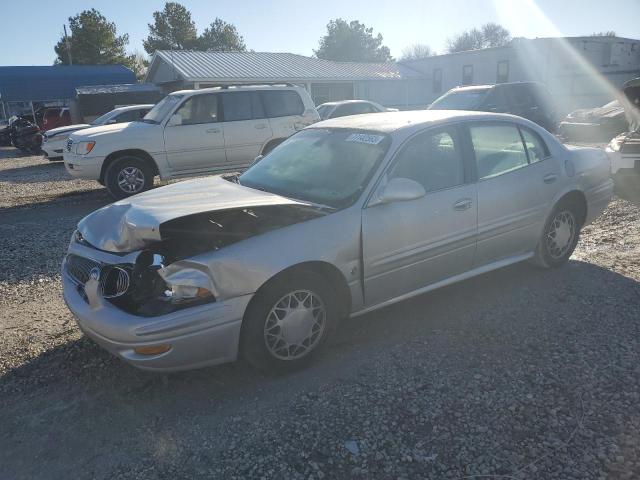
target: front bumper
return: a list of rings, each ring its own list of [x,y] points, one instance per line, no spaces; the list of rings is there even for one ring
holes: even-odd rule
[[[98,156],[88,156],[78,155],[65,151],[63,155],[65,168],[69,174],[77,178],[95,180],[99,180],[103,162],[104,162],[104,157]]]
[[[80,329],[89,337],[108,351],[140,369],[159,371],[173,371],[191,369],[233,361],[237,358],[241,325],[244,312],[253,294],[227,300],[185,309],[156,317],[141,317],[129,314],[115,307],[98,294],[90,297],[88,302],[81,296],[78,286],[67,274],[63,265],[62,279],[64,300],[75,317]],[[155,355],[140,355],[133,350],[137,347],[158,345],[167,344],[171,346],[169,351]],[[89,289],[86,296],[93,295]]]
[[[46,156],[51,159],[56,158],[62,158],[66,142],[66,138],[58,140],[54,137],[42,143],[41,148]]]

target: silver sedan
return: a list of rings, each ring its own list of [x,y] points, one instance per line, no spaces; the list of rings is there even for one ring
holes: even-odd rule
[[[85,217],[79,224],[63,263],[64,297],[84,333],[109,351],[137,367],[152,370],[179,370],[233,361],[240,355],[260,369],[290,369],[305,364],[315,355],[341,319],[362,314],[458,281],[527,259],[544,268],[559,267],[569,259],[577,243],[581,227],[595,218],[607,205],[613,192],[609,163],[603,151],[587,148],[566,148],[542,128],[522,118],[506,115],[452,111],[419,111],[350,116],[318,123],[292,136],[242,174],[197,179],[166,186],[111,204]]]

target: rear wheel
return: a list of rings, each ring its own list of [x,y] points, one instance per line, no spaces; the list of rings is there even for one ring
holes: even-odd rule
[[[123,156],[114,161],[107,169],[104,178],[104,182],[107,189],[114,198],[119,199],[133,195],[149,189],[153,185],[154,171],[145,160],[135,156]]]
[[[568,261],[574,250],[577,244],[579,237],[581,225],[581,217],[579,208],[575,205],[569,202],[563,202],[554,208],[545,225],[542,236],[539,241],[534,259],[534,263],[544,268],[555,268],[563,265]]]
[[[258,369],[271,372],[288,371],[303,367],[316,355],[337,323],[338,314],[335,292],[320,275],[307,271],[300,271],[281,279],[277,279],[260,291],[250,305],[245,315],[241,345],[242,355],[250,364]]]

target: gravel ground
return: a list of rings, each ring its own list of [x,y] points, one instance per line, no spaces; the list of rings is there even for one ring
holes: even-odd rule
[[[129,367],[82,337],[61,298],[58,267],[77,219],[109,200],[97,184],[69,179],[61,166],[33,157],[15,158],[9,150],[0,150],[0,477],[4,479],[111,478],[126,479],[239,478],[331,479],[336,478],[438,478],[569,479],[640,478],[640,207],[618,198],[594,224],[586,228],[572,261],[560,270],[545,271],[518,264],[344,323],[324,355],[307,370],[287,376],[264,377],[240,363],[170,375],[149,374]]]

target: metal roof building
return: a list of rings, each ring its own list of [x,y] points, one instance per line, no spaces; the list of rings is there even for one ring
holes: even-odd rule
[[[73,66],[0,66],[0,114],[5,116],[25,110],[30,110],[32,104],[54,103],[60,105],[68,104],[69,100],[76,96],[76,87],[90,85],[119,84],[136,83],[135,74],[129,69],[120,65],[75,65]]]
[[[160,85],[167,91],[185,88],[200,88],[232,84],[271,83],[291,83],[303,86],[310,92],[316,104],[334,100],[359,98],[373,100],[388,106],[399,106],[407,108],[421,104],[418,85],[424,84],[424,74],[410,67],[393,62],[376,63],[338,62],[309,57],[290,53],[249,52],[184,51],[158,51],[154,54],[145,80]]]

